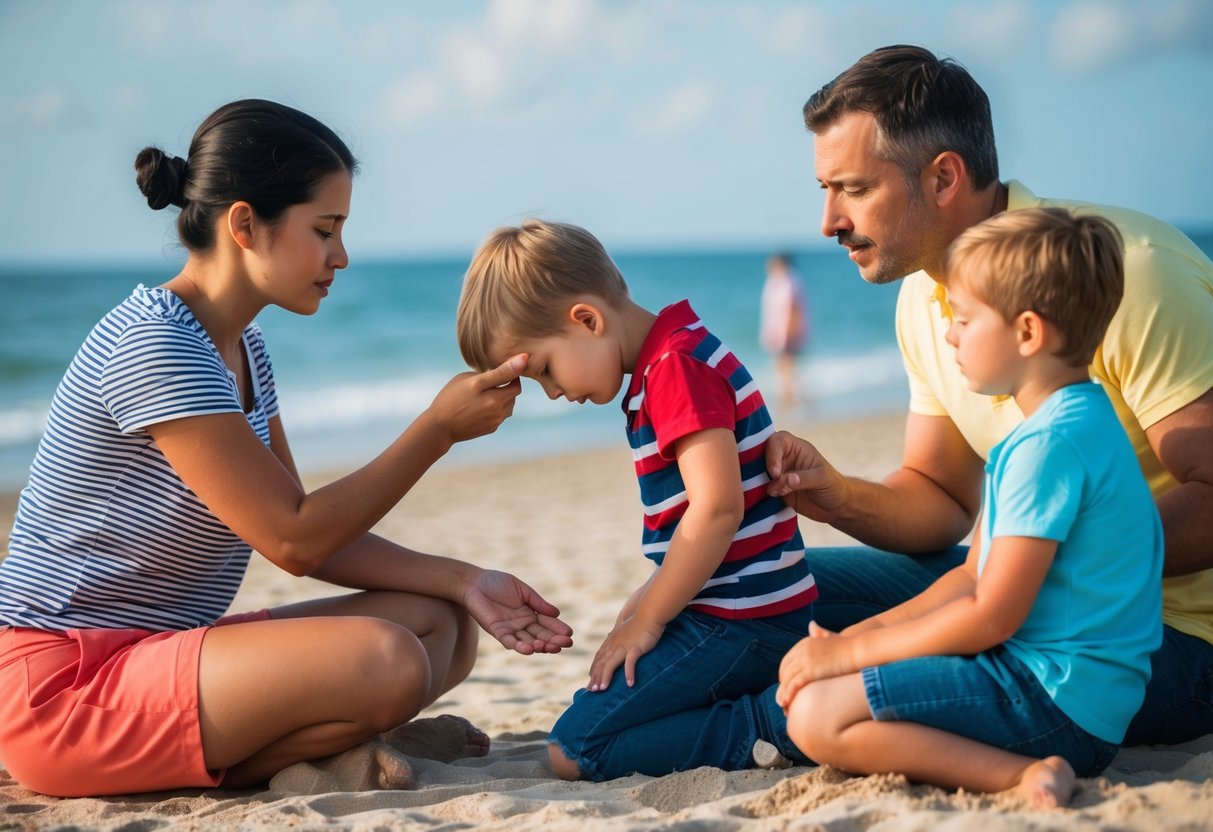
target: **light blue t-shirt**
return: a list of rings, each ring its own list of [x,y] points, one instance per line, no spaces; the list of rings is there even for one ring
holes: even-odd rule
[[[1057,553],[1026,621],[1004,646],[1034,672],[1059,708],[1084,730],[1108,742],[1119,743],[1143,699],[1150,672],[1150,655],[1161,643],[1161,583],[1163,536],[1160,518],[1131,446],[1104,390],[1092,381],[1060,388],[989,453],[979,573],[985,566],[991,540],[1011,536],[1058,540]]]

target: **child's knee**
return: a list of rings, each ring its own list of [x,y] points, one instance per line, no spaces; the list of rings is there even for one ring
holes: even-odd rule
[[[820,763],[828,761],[824,757],[830,756],[829,727],[823,709],[818,704],[814,686],[810,685],[801,690],[792,701],[787,714],[787,728],[788,736],[801,752],[811,759]]]
[[[549,761],[553,770],[562,780],[573,781],[581,779],[579,767],[576,761],[569,759],[557,744],[553,743],[548,746]]]

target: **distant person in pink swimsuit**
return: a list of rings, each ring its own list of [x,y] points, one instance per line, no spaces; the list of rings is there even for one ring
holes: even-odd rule
[[[792,265],[791,256],[785,253],[771,255],[766,262],[766,278],[762,292],[761,307],[760,344],[773,356],[778,377],[777,398],[780,409],[785,411],[796,406],[799,396],[796,369],[797,358],[807,344],[809,332],[806,298],[802,284]]]

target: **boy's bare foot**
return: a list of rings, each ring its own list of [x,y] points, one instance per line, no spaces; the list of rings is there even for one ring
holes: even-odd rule
[[[1060,756],[1053,756],[1034,762],[1025,769],[1015,790],[1037,808],[1055,808],[1067,806],[1073,795],[1076,784],[1076,775],[1068,762]]]
[[[416,784],[411,766],[401,752],[391,747],[380,739],[373,739],[360,744],[344,752],[316,760],[301,762],[287,767],[272,778],[269,785],[275,791],[293,794],[313,794],[333,792],[367,791],[380,789],[399,790],[414,788]]]
[[[403,724],[383,734],[382,739],[391,747],[410,756],[447,762],[467,757],[478,757],[487,755],[490,745],[490,738],[464,718],[448,714],[431,718],[417,719]]]

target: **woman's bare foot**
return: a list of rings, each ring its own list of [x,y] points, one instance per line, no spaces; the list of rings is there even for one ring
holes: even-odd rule
[[[269,785],[272,790],[293,794],[316,794],[320,793],[366,791],[379,789],[396,790],[412,789],[416,785],[412,769],[402,752],[393,748],[380,739],[373,739],[360,744],[344,752],[316,760],[301,762],[287,767],[272,778]]]
[[[1055,808],[1067,806],[1073,795],[1076,784],[1076,776],[1071,766],[1063,757],[1052,756],[1035,762],[1025,769],[1015,790],[1037,808]]]
[[[490,738],[464,718],[453,715],[441,715],[433,718],[418,719],[405,723],[383,734],[382,738],[391,748],[410,756],[447,762],[467,757],[478,757],[487,755],[490,745]]]

